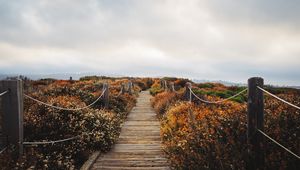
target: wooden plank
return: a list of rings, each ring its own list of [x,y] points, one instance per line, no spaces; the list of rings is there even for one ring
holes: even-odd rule
[[[145,170],[145,169],[149,170],[153,169],[158,170],[162,170],[169,169],[167,160],[164,155],[162,149],[160,133],[160,124],[153,109],[151,107],[150,100],[151,96],[150,96],[149,92],[141,92],[139,97],[137,101],[137,105],[130,113],[127,118],[127,121],[123,124],[120,136],[117,142],[110,152],[107,153],[98,158],[91,168],[92,169],[121,169],[128,170],[126,169],[135,170],[133,169]]]
[[[165,160],[153,160],[149,161],[145,160],[109,160],[101,160],[103,161],[97,162],[96,161],[95,166],[111,166],[111,165],[115,166],[126,167],[156,167],[167,166],[167,161]]]
[[[166,166],[162,167],[123,167],[107,166],[99,166],[97,167],[93,167],[92,170],[169,170],[170,168]]]
[[[118,159],[129,158],[164,158],[164,156],[163,152],[149,152],[146,154],[143,152],[121,152],[117,154],[113,152],[110,152],[106,154],[99,158],[98,161],[99,161],[104,158],[114,158]]]
[[[122,159],[118,158],[113,158],[109,157],[107,158],[103,157],[102,159],[101,157],[101,161],[117,161],[121,160],[121,161],[125,160],[138,161],[167,161],[167,159],[163,157],[126,157]]]
[[[160,123],[157,121],[127,121],[127,122],[123,124],[123,126],[128,125],[139,126],[137,125],[148,126],[150,125],[155,126],[160,126]]]

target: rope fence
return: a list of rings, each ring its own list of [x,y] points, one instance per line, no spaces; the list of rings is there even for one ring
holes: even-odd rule
[[[87,106],[81,108],[77,108],[73,109],[60,107],[51,105],[41,101],[33,98],[25,94],[23,95],[26,97],[41,104],[57,109],[71,111],[75,111],[85,109],[92,106],[93,105],[100,99],[102,98],[105,93],[107,89],[104,89],[99,97],[93,102]],[[78,135],[76,136],[64,139],[52,141],[47,141],[29,142],[23,142],[23,145],[39,145],[52,144],[64,142],[72,140],[74,140],[80,137],[80,135]],[[120,91],[118,95],[116,96],[118,97],[123,93],[124,87],[125,86],[122,86]]]
[[[18,153],[19,151],[19,156],[22,156],[23,152],[23,147],[27,145],[39,145],[52,144],[70,141],[77,139],[81,136],[80,135],[64,139],[49,141],[45,140],[41,141],[23,141],[23,103],[24,105],[23,97],[36,102],[41,105],[44,105],[48,107],[61,110],[72,111],[76,111],[86,109],[94,105],[101,99],[104,103],[104,108],[109,108],[109,99],[110,91],[108,83],[104,83],[102,91],[99,97],[91,103],[83,107],[77,108],[67,108],[53,105],[42,101],[38,99],[28,95],[23,92],[23,83],[21,79],[15,80],[6,80],[0,81],[0,92],[1,90],[0,97],[3,96],[9,92],[12,92],[9,96],[4,98],[2,102],[4,105],[2,106],[3,112],[5,116],[9,121],[4,121],[5,126],[8,128],[5,133],[7,133],[12,136],[7,142],[16,144]],[[133,84],[130,80],[128,83],[129,89],[126,91],[131,95],[133,90]],[[123,83],[121,89],[117,96],[118,98],[122,94],[126,92]],[[4,148],[4,149],[0,151],[0,154],[4,152],[7,148]]]
[[[23,145],[39,145],[52,144],[52,145],[56,143],[66,142],[67,141],[74,140],[80,137],[80,135],[78,135],[76,136],[64,139],[51,141],[46,141],[32,142],[23,142]]]
[[[124,87],[125,86],[121,86],[121,87],[120,91],[116,97],[118,97],[123,93]]]
[[[0,151],[0,155],[1,154],[9,147],[5,147]]]
[[[267,94],[279,100],[280,101],[285,103],[295,108],[300,110],[300,107],[293,104],[275,95],[262,88],[258,86],[256,87],[261,90]]]
[[[258,134],[259,133],[270,140],[284,150],[292,155],[298,159],[300,159],[300,156],[290,150],[286,147],[281,144],[280,143],[263,132],[264,122],[264,109],[263,92],[277,99],[282,102],[300,110],[300,107],[289,102],[273,94],[262,88],[263,86],[263,79],[258,77],[255,77],[248,79],[248,87],[245,89],[227,98],[217,101],[210,101],[203,99],[196,95],[194,91],[192,90],[192,86],[190,82],[186,83],[185,99],[192,102],[192,96],[204,103],[211,104],[219,104],[236,97],[247,91],[248,91],[248,99],[247,106],[248,104],[247,125],[247,139],[248,143],[255,147],[249,149],[250,153],[254,153],[255,154],[249,157],[249,161],[254,165],[254,169],[261,169],[264,165],[264,148],[262,144],[263,140]]]
[[[5,91],[1,93],[0,92],[0,97],[3,96],[9,92],[9,90],[7,90]]]
[[[258,133],[259,132],[274,143],[276,144],[283,149],[288,152],[292,155],[299,159],[300,159],[300,156],[299,156],[290,150],[285,147],[275,140],[262,131],[263,130],[257,129]]]
[[[248,80],[248,87],[233,95],[227,98],[221,100],[215,101],[209,101],[201,98],[195,94],[190,85],[186,87],[186,92],[189,96],[189,100],[192,101],[192,96],[193,96],[202,102],[209,104],[219,104],[234,98],[248,91],[248,118],[247,116],[248,121],[247,128],[248,126],[247,134],[248,142],[255,146],[254,156],[255,160],[250,160],[252,163],[262,158],[261,151],[264,149],[260,145],[261,139],[257,136],[258,132],[273,142],[292,155],[299,159],[300,159],[300,156],[290,150],[266,134],[263,130],[263,117],[264,115],[263,92],[277,99],[282,102],[300,110],[300,107],[293,104],[269,92],[263,88],[263,79],[255,77]],[[77,108],[66,108],[52,105],[39,100],[28,95],[22,92],[22,85],[20,85],[21,80],[16,80],[19,82],[13,82],[17,84],[12,87],[18,87],[12,90],[16,91],[15,96],[10,95],[10,99],[14,97],[18,99],[16,103],[9,107],[17,107],[19,108],[16,113],[12,113],[16,116],[16,121],[20,121],[18,115],[24,114],[20,110],[20,103],[23,103],[22,95],[27,98],[38,103],[39,104],[56,109],[70,111],[75,111],[82,110],[88,108],[92,106],[102,98],[109,98],[108,94],[109,90],[107,83],[100,96],[94,101],[88,105],[83,107]],[[79,135],[68,138],[59,140],[47,141],[27,141],[23,142],[18,141],[20,145],[40,145],[60,143],[77,139],[81,136]],[[129,82],[127,91],[131,94],[133,83]],[[5,89],[0,89],[3,93],[0,93],[0,97],[3,96],[10,91]],[[122,94],[124,90],[124,86],[122,86],[120,91],[117,96],[118,97]],[[166,90],[167,87],[167,82],[165,81],[161,83],[163,84]],[[8,148],[6,147],[0,151],[0,155]],[[254,166],[260,166],[262,165],[261,161]],[[16,131],[17,136],[21,131]],[[172,88],[173,90],[175,85],[171,85]],[[6,110],[9,114],[11,110]],[[22,94],[19,97],[18,94]]]
[[[234,98],[247,91],[247,88],[241,91],[234,95],[224,99],[217,101],[209,101],[202,99],[195,94],[190,87],[189,89],[192,95],[198,99],[199,100],[205,103],[212,104],[217,104],[222,103],[229,100]]]
[[[71,111],[75,111],[82,110],[88,108],[92,106],[98,101],[102,98],[106,90],[107,89],[103,90],[101,94],[95,101],[88,105],[84,107],[78,108],[67,108],[56,106],[49,104],[46,103],[32,97],[25,94],[24,93],[24,97],[26,97],[40,104],[56,109],[61,110]]]

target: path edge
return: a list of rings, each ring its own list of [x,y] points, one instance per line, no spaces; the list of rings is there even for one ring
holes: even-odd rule
[[[80,169],[81,170],[90,170],[90,169],[95,162],[98,158],[100,155],[100,151],[97,151],[93,153],[89,158],[82,166]]]

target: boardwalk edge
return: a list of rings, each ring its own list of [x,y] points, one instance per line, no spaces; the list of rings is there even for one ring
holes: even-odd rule
[[[81,170],[90,170],[90,169],[100,155],[100,151],[97,151],[93,153],[89,158],[83,165],[80,169]]]

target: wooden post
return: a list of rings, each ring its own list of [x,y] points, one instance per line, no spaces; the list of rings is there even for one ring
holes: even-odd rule
[[[191,83],[189,82],[187,82],[185,86],[185,91],[184,96],[185,100],[190,101],[188,102],[192,102],[192,95],[190,90],[191,88]]]
[[[168,89],[167,82],[168,81],[164,80],[164,90],[167,91]]]
[[[164,85],[163,80],[160,80],[160,84],[161,88],[164,88]]]
[[[3,96],[1,98],[2,102],[3,116],[2,125],[3,123],[3,133],[8,136],[8,143],[14,144],[17,147],[20,157],[23,153],[23,87],[22,80],[4,80],[0,82],[0,91],[2,92],[8,90],[9,90],[9,92]]]
[[[174,82],[171,82],[170,85],[170,91],[173,92],[175,91]]]
[[[103,88],[103,90],[105,90],[103,98],[104,100],[104,107],[107,108],[109,107],[109,87],[108,83],[104,83]]]
[[[121,87],[121,94],[124,94],[125,92],[125,86],[122,82]]]
[[[263,169],[264,167],[264,154],[263,139],[264,139],[262,135],[258,133],[257,129],[264,130],[263,126],[264,118],[264,109],[263,92],[257,88],[257,86],[262,87],[263,87],[264,83],[263,79],[259,77],[253,77],[248,80],[248,113],[247,122],[248,126],[247,133],[247,140],[250,147],[248,152],[249,156],[249,161],[247,167],[249,169]]]
[[[132,82],[130,80],[128,83],[128,92],[131,96],[132,92]]]

